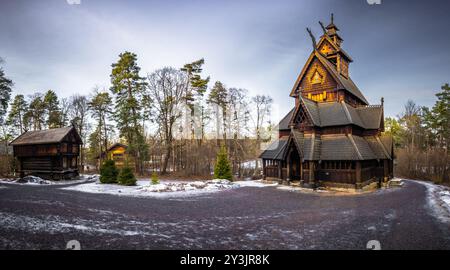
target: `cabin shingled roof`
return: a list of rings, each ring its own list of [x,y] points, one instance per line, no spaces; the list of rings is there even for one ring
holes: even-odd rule
[[[10,143],[12,145],[23,145],[38,144],[57,143],[61,142],[64,138],[74,127],[64,127],[62,128],[57,128],[45,130],[28,131],[23,133]]]

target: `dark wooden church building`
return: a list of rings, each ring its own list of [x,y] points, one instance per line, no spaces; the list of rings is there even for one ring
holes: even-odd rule
[[[47,179],[66,179],[78,176],[79,156],[82,141],[75,127],[71,127],[57,128],[48,130],[30,131],[24,133],[11,142],[13,149],[14,156],[17,160],[18,166],[17,170],[21,177],[28,175],[38,176]]]
[[[289,183],[297,183],[302,186],[314,188],[320,186],[351,188],[359,189],[374,182],[386,181],[393,176],[393,144],[392,137],[382,134],[384,127],[383,98],[380,105],[370,105],[362,93],[355,84],[350,77],[349,68],[352,59],[341,47],[343,40],[338,33],[339,29],[334,23],[332,18],[331,23],[325,27],[321,24],[324,33],[317,42],[308,28],[313,44],[313,50],[296,81],[290,94],[295,100],[295,107],[279,122],[279,138],[268,147],[261,155],[263,162],[263,173],[265,179],[270,178]]]

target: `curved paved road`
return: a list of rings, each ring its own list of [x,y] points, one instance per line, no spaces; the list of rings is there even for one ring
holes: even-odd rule
[[[138,198],[112,195],[92,194],[60,189],[62,186],[34,186],[0,185],[0,249],[64,249],[67,241],[74,239],[80,240],[83,249],[365,249],[369,240],[379,240],[383,249],[450,249],[450,225],[442,223],[433,216],[427,203],[426,186],[408,181],[403,188],[380,191],[374,193],[344,196],[309,194],[279,190],[273,187],[244,187],[195,197],[172,199]]]

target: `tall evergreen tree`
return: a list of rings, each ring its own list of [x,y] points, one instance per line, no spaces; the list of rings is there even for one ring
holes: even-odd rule
[[[436,132],[438,137],[440,147],[444,147],[448,150],[450,143],[450,87],[448,83],[441,87],[442,91],[436,94],[438,99],[436,103],[432,109],[432,112],[434,116],[434,123],[433,123],[436,128]]]
[[[120,131],[120,135],[126,139],[128,144],[130,153],[135,159],[136,171],[143,173],[143,161],[147,147],[145,141],[143,134],[143,128],[141,124],[143,118],[141,105],[143,92],[146,84],[143,77],[139,76],[140,68],[137,64],[137,58],[136,54],[129,52],[125,52],[119,55],[119,59],[117,63],[112,64],[111,83],[112,85],[110,89],[115,96],[116,100],[115,120]]]
[[[5,118],[11,96],[12,89],[13,83],[9,78],[7,78],[2,67],[0,66],[0,125],[4,126],[5,122]],[[0,57],[0,64],[4,61]]]
[[[62,116],[59,102],[58,98],[56,94],[53,90],[48,90],[45,94],[43,101],[47,118],[46,120],[46,124],[48,128],[57,128],[62,126],[61,123],[61,116]]]
[[[31,96],[31,99],[28,110],[26,113],[25,117],[25,121],[30,123],[32,129],[35,130],[39,130],[43,129],[45,122],[45,117],[46,107],[41,93],[35,93],[35,94]]]
[[[190,111],[191,138],[194,139],[195,133],[195,104],[199,108],[201,112],[204,110],[202,102],[202,99],[207,89],[210,77],[204,78],[201,77],[202,67],[204,63],[204,58],[185,65],[181,70],[187,73],[187,80],[185,101]],[[203,129],[204,123],[199,123],[202,128],[202,138],[204,131]],[[203,116],[199,119],[203,122]]]
[[[11,102],[11,107],[10,111],[8,115],[7,124],[12,127],[14,131],[13,131],[15,135],[19,135],[24,132],[26,131],[26,127],[24,119],[27,111],[28,105],[23,95],[19,94],[17,95],[16,95],[12,103]]]
[[[227,117],[228,91],[223,84],[219,81],[217,81],[211,91],[208,98],[208,103],[216,105],[215,112],[216,110],[216,125],[217,139],[219,139],[220,129],[220,118],[219,109],[223,110],[222,111],[222,118],[223,134],[223,138],[225,141],[227,136],[226,129],[227,129],[226,122]]]

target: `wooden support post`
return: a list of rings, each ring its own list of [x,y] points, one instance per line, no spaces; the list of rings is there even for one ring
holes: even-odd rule
[[[278,164],[278,178],[281,179],[282,179],[282,164],[280,163],[282,163],[279,159]]]
[[[356,189],[361,189],[362,187],[361,169],[361,161],[356,161],[355,173],[356,177],[356,186],[355,184]]]
[[[389,160],[385,159],[383,161],[383,172],[384,170],[383,177],[384,175],[383,179],[383,182],[387,182],[389,178]]]
[[[290,181],[290,180],[291,174],[290,176],[291,170],[291,165],[292,167],[291,161],[291,157],[290,159],[291,152],[289,152],[287,159],[287,164],[286,177],[286,181]]]
[[[303,163],[301,159],[300,160],[300,185],[302,188],[304,184],[303,169]]]
[[[19,174],[20,178],[22,178],[26,175],[24,175],[23,165],[23,161],[21,157],[19,160],[20,167],[19,170]]]
[[[264,159],[262,159],[263,171],[263,180],[267,179],[266,178],[266,160]]]
[[[315,177],[315,162],[313,161],[309,161],[309,182],[312,188],[316,188]]]

